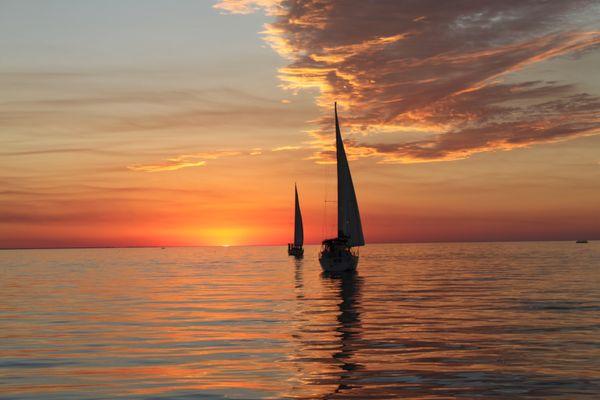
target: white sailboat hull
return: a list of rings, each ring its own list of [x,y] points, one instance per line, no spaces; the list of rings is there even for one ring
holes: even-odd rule
[[[327,272],[339,272],[356,270],[358,264],[359,256],[351,253],[348,249],[346,249],[339,251],[323,251],[320,253],[319,260],[322,269]]]

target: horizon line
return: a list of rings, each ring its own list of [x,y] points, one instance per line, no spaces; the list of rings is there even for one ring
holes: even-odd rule
[[[214,247],[220,247],[224,248],[231,247],[278,247],[287,245],[284,243],[282,244],[251,244],[229,245],[117,245],[113,246],[109,245],[89,246],[66,246],[44,247],[0,247],[0,251],[7,250],[62,250],[85,249],[115,249],[146,248],[191,248]],[[370,245],[393,244],[429,244],[446,243],[450,244],[455,243],[510,243],[533,242],[574,242],[581,239],[534,239],[512,240],[481,240],[459,241],[447,241],[443,240],[439,241],[381,241],[369,243]],[[317,246],[321,243],[310,243],[305,246]],[[600,240],[597,238],[584,239],[590,241],[595,241]]]

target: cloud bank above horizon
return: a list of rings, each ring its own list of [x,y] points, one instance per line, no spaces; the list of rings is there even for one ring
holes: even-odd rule
[[[317,152],[313,158],[321,162],[331,157],[331,104],[336,100],[349,111],[342,115],[343,126],[354,134],[348,137],[349,153],[355,157],[374,157],[384,163],[428,162],[463,159],[477,153],[526,147],[537,144],[558,142],[600,133],[600,97],[584,91],[574,83],[545,79],[517,80],[514,73],[560,56],[576,57],[597,49],[600,44],[600,32],[594,27],[600,8],[596,2],[581,0],[546,2],[531,0],[442,2],[381,0],[376,2],[348,0],[222,0],[214,6],[230,13],[247,14],[263,9],[275,20],[264,29],[265,40],[290,63],[279,71],[282,85],[289,90],[318,89],[317,104],[327,111],[319,121],[320,128],[312,133]]]

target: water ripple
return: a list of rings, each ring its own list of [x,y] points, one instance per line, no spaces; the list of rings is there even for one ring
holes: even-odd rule
[[[304,261],[288,258],[283,247],[5,251],[0,253],[0,399],[336,399],[381,399],[518,398],[595,399],[600,391],[600,247],[594,243],[581,247],[570,243],[491,243],[487,244],[371,245],[362,250],[358,273],[335,276],[322,275],[316,259],[317,247],[307,246]]]

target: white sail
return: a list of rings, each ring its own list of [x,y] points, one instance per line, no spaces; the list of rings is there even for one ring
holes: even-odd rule
[[[337,184],[338,206],[338,237],[345,237],[349,246],[363,246],[365,243],[362,228],[359,210],[351,175],[340,131],[336,104],[335,109],[336,143],[337,165],[337,176],[338,180]]]
[[[295,211],[294,234],[294,247],[302,247],[303,243],[303,225],[301,212],[299,202],[297,188],[295,185]]]

